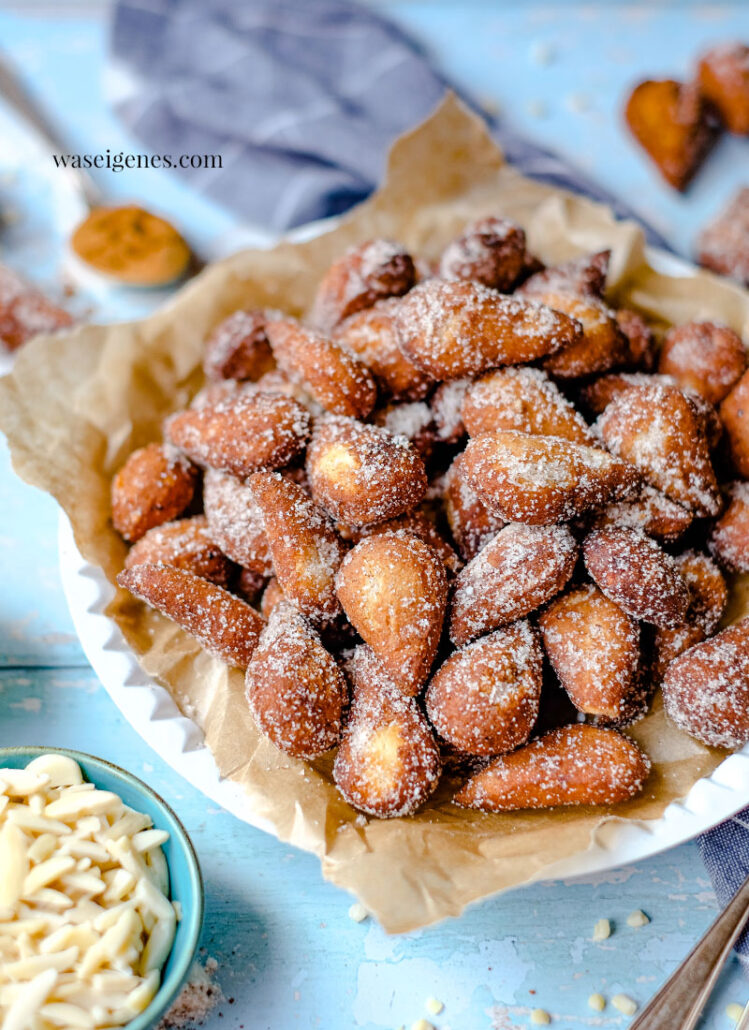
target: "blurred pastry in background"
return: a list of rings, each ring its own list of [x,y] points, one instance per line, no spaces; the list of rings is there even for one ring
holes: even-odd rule
[[[14,351],[34,335],[69,327],[73,322],[73,318],[69,313],[49,300],[40,290],[30,284],[10,268],[0,265],[0,349],[3,345],[7,350]]]
[[[698,72],[699,87],[702,95],[711,101],[718,110],[727,130],[732,133],[743,135],[749,134],[749,46],[736,42],[716,46],[704,54],[699,63]]]
[[[635,138],[652,159],[667,182],[680,191],[685,190],[717,139],[720,129],[720,123],[713,105],[701,95],[696,85],[669,79],[659,80],[646,80],[635,87],[626,103],[625,116],[630,130]]]
[[[704,53],[698,62],[693,79],[684,83],[671,79],[643,81],[632,90],[625,105],[625,119],[633,136],[649,155],[667,182],[679,191],[685,190],[723,130],[740,135],[749,135],[749,45],[735,41],[716,46]]]
[[[703,230],[699,237],[697,247],[697,259],[701,265],[720,274],[733,278],[744,285],[749,286],[749,186],[741,189],[721,214]]]

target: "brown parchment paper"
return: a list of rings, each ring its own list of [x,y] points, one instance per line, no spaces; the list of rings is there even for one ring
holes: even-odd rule
[[[238,307],[267,305],[302,314],[325,267],[351,243],[375,236],[397,237],[414,251],[433,258],[468,219],[487,213],[507,214],[527,228],[531,248],[548,264],[605,246],[614,249],[610,285],[619,302],[636,306],[661,323],[708,317],[724,321],[749,338],[749,294],[703,271],[676,280],[657,273],[646,263],[642,234],[635,225],[616,221],[605,207],[526,179],[505,164],[481,121],[449,95],[431,118],[394,143],[383,188],[327,234],[297,245],[285,242],[268,251],[244,251],[209,268],[152,317],[139,322],[110,326],[84,326],[63,335],[36,338],[19,353],[13,373],[0,382],[0,426],[8,437],[15,469],[23,478],[52,494],[69,516],[80,552],[113,579],[122,566],[125,548],[109,523],[110,478],[131,450],[159,437],[163,416],[185,405],[199,386],[202,340],[217,322]],[[389,932],[408,931],[460,912],[467,903],[541,876],[551,865],[589,847],[597,831],[610,819],[652,819],[722,761],[724,753],[701,746],[669,725],[660,706],[631,731],[655,761],[644,796],[613,810],[576,809],[497,815],[458,810],[448,802],[453,785],[446,781],[433,801],[415,817],[390,821],[364,820],[338,797],[330,776],[331,758],[308,764],[285,757],[259,735],[243,701],[243,676],[209,657],[183,632],[121,591],[109,609],[145,670],[165,685],[183,711],[199,723],[221,773],[244,788],[247,811],[270,820],[279,838],[318,855],[325,878],[355,893]],[[749,610],[746,582],[733,589],[731,618]]]

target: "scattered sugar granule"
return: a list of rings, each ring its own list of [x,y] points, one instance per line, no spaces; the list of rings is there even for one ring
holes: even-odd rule
[[[353,903],[348,910],[348,915],[350,919],[357,923],[360,923],[364,921],[368,918],[369,914],[364,906],[358,902]]]
[[[598,920],[594,927],[592,940],[596,941],[601,941],[610,937],[612,930],[610,920],[604,918],[599,920]]]
[[[626,995],[622,994],[617,994],[611,999],[611,1003],[615,1009],[625,1015],[630,1016],[636,1012],[638,1007],[637,1003],[632,999]]]
[[[737,1003],[731,1003],[726,1008],[725,1012],[727,1017],[735,1023],[738,1023],[744,1012],[744,1006]]]
[[[627,925],[634,928],[638,928],[647,925],[650,921],[649,917],[641,910],[634,910],[627,918]]]
[[[548,1025],[551,1023],[551,1015],[545,1010],[538,1008],[533,1010],[530,1015],[531,1023],[533,1025],[539,1026]]]
[[[530,59],[532,63],[538,66],[543,67],[549,66],[556,59],[556,50],[553,44],[548,41],[534,41],[531,45],[529,53]]]
[[[588,999],[588,1006],[593,1010],[597,1012],[602,1012],[606,1006],[606,999],[599,993],[592,993]]]
[[[427,999],[425,1006],[428,1012],[433,1015],[439,1015],[444,1009],[444,1003],[435,997],[431,997]]]
[[[434,1026],[425,1019],[421,1019],[412,1024],[411,1030],[435,1030]]]
[[[571,93],[565,99],[566,108],[573,113],[584,113],[590,110],[591,104],[590,98],[586,95],[581,93]]]
[[[204,967],[196,962],[192,968],[188,980],[182,989],[175,1002],[158,1025],[157,1030],[181,1030],[204,1022],[214,1007],[223,1000],[223,994],[220,987],[212,979],[219,965],[214,958],[208,958]]]
[[[500,114],[502,109],[499,101],[495,97],[488,95],[484,95],[480,98],[480,102],[483,109],[488,115],[496,116]]]
[[[531,100],[526,104],[526,109],[529,116],[536,118],[544,118],[547,114],[547,109],[545,104],[540,100]]]

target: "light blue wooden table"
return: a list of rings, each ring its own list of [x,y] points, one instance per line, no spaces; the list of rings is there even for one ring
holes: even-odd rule
[[[209,1016],[208,1030],[393,1029],[428,1016],[424,1002],[432,995],[445,1002],[445,1011],[429,1020],[441,1030],[494,1030],[529,1025],[532,1008],[547,1008],[559,1029],[626,1026],[629,1020],[609,1007],[600,1016],[586,1006],[589,994],[625,992],[642,1004],[664,979],[715,915],[715,899],[695,846],[690,843],[655,859],[583,882],[543,884],[476,905],[460,919],[418,934],[390,939],[369,921],[356,925],[347,915],[351,899],[322,881],[317,860],[276,842],[217,809],[164,764],[123,720],[85,662],[62,597],[57,567],[55,505],[13,477],[4,448],[0,454],[0,570],[0,743],[44,743],[95,750],[154,783],[183,818],[196,844],[207,883],[207,915],[202,947],[219,964],[215,976],[226,998]],[[740,181],[749,182],[749,143],[725,141],[686,199],[669,193],[620,131],[618,116],[625,84],[645,75],[685,71],[689,56],[714,39],[749,35],[749,6],[737,5],[522,4],[391,2],[381,5],[428,45],[449,73],[489,102],[498,103],[521,129],[574,158],[642,211],[686,254],[697,228]],[[108,113],[100,92],[105,69],[105,8],[85,2],[0,5],[0,42],[82,149],[135,148]],[[22,160],[28,140],[6,112],[0,111],[0,199],[16,208],[20,222],[0,237],[0,256],[42,280],[53,281],[61,258],[61,235],[52,224],[60,206],[48,168]],[[172,215],[206,251],[233,229],[232,218],[158,171],[112,174],[107,183],[117,195],[141,197]],[[748,999],[749,989],[736,960],[731,960],[703,1025],[713,1030],[731,1027],[724,1006]],[[119,294],[85,299],[104,318],[142,312],[143,300]],[[593,924],[602,916],[614,920],[614,934],[603,943],[592,943]],[[637,931],[625,924],[633,909],[643,909],[653,921]]]

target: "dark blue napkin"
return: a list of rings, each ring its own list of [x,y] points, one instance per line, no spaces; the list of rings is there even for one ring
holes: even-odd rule
[[[342,0],[147,0],[119,0],[113,13],[112,56],[129,92],[116,103],[120,115],[131,131],[156,153],[221,153],[224,167],[214,172],[181,170],[193,185],[230,208],[244,221],[278,231],[339,213],[368,196],[382,176],[388,149],[395,137],[427,117],[450,85],[413,41],[398,28],[365,7]],[[501,121],[492,121],[492,130],[510,162],[528,175],[609,204],[621,217],[634,217],[633,212],[563,160],[520,137]],[[700,846],[721,903],[725,903],[749,872],[749,811],[700,838]],[[646,225],[649,241],[665,247],[665,242]]]

